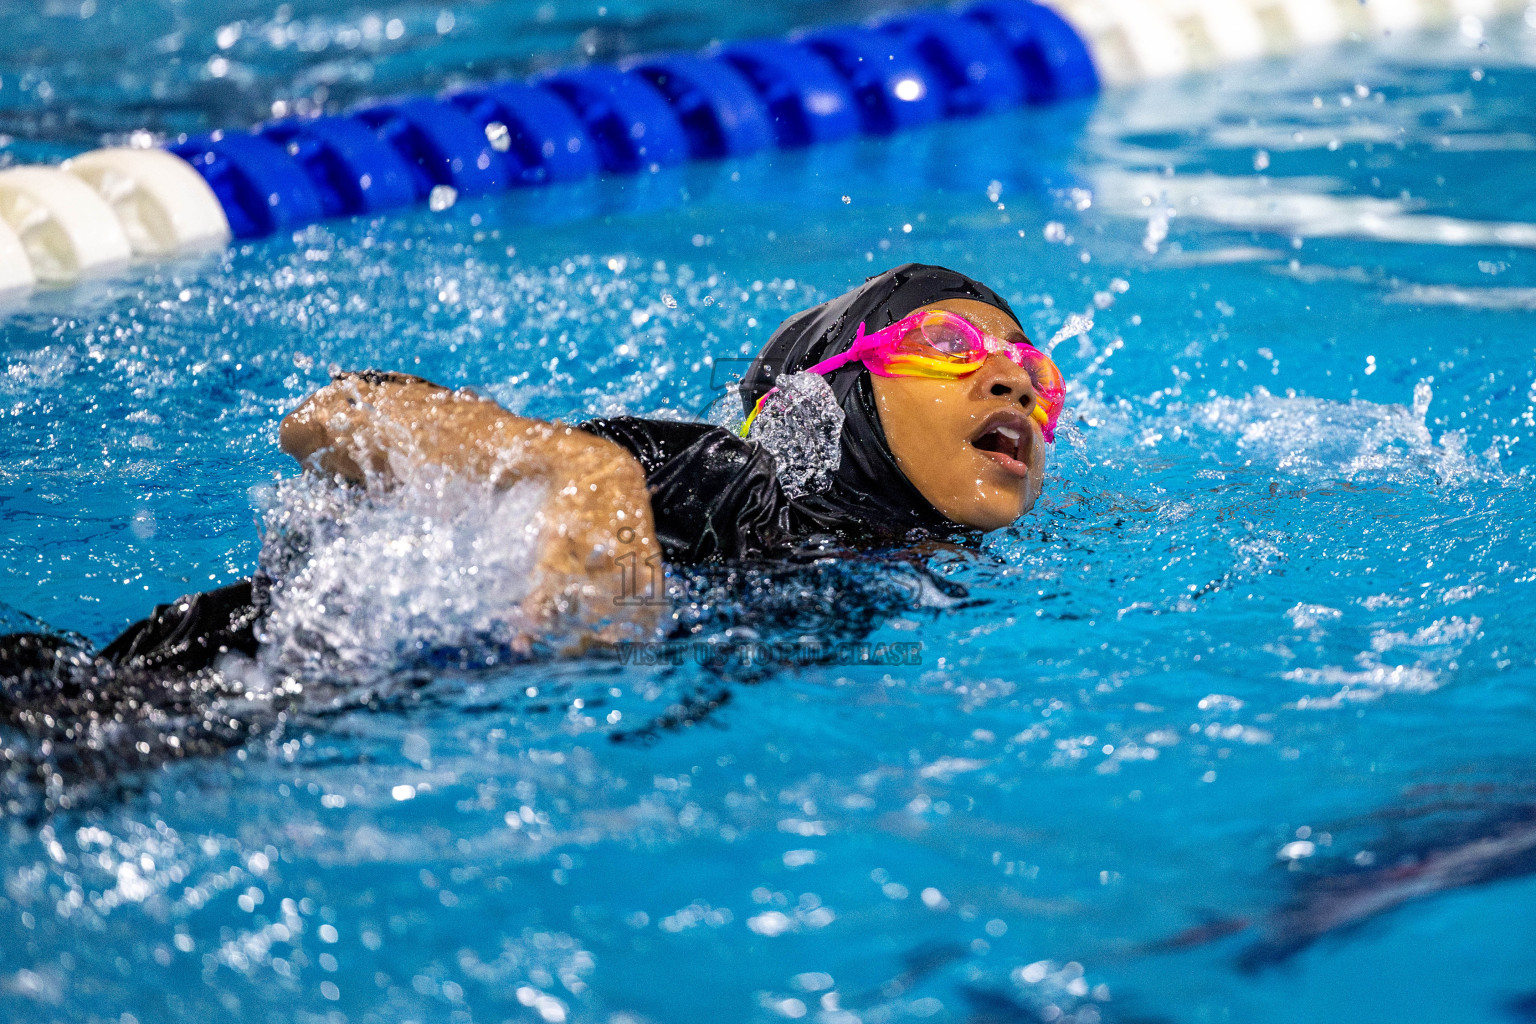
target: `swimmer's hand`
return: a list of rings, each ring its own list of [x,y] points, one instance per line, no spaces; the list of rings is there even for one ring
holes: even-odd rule
[[[604,640],[649,639],[660,618],[656,605],[636,604],[626,592],[623,566],[640,565],[660,554],[643,469],[626,449],[573,427],[514,415],[488,399],[467,391],[453,391],[409,374],[368,371],[339,374],[282,420],[278,443],[306,469],[383,491],[433,470],[503,489],[524,480],[548,487],[537,588],[522,606],[544,634],[582,624]]]

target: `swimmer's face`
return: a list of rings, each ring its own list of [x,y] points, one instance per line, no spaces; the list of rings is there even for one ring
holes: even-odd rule
[[[955,381],[871,375],[882,428],[899,467],[924,498],[952,522],[982,530],[996,530],[1014,522],[1032,508],[1041,491],[1046,448],[1040,425],[1028,414],[1039,400],[1029,373],[1002,354],[992,354],[977,372]],[[1018,326],[1003,310],[975,300],[951,298],[922,308],[956,312],[998,339],[1011,342],[1027,340]]]

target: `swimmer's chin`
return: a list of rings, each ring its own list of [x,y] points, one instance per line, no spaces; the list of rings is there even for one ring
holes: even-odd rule
[[[1005,529],[1016,524],[1029,515],[1033,508],[1034,503],[1032,499],[1025,507],[1016,514],[995,516],[977,517],[971,522],[962,524],[985,533]]]
[[[1010,494],[1006,491],[969,503],[963,508],[952,507],[940,510],[946,517],[959,526],[984,532],[991,532],[1012,526],[1029,514],[1034,508],[1040,493],[1040,486],[1031,479],[1019,480],[1017,492]]]

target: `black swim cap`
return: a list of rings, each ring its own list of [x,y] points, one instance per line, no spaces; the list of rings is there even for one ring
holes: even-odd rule
[[[826,490],[795,498],[795,505],[826,528],[839,534],[904,539],[914,531],[949,534],[961,528],[938,512],[903,474],[890,451],[879,417],[869,371],[858,361],[832,372],[826,379],[845,415],[841,438],[841,463]],[[921,307],[947,299],[973,299],[998,308],[1019,320],[1005,300],[983,283],[943,267],[909,263],[867,280],[863,285],[835,299],[790,317],[781,325],[759,353],[739,387],[747,412],[781,375],[797,373],[852,346],[861,322],[870,333],[888,326]]]

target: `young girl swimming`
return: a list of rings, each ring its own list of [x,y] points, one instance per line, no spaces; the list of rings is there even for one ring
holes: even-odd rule
[[[785,556],[797,550],[910,546],[925,539],[964,538],[1007,526],[1029,511],[1040,494],[1047,445],[1052,442],[1063,393],[1059,371],[1029,340],[1007,302],[981,282],[941,267],[908,263],[784,322],[760,352],[739,388],[747,421],[737,433],[717,425],[620,417],[567,426],[516,416],[487,399],[398,373],[342,373],[283,420],[279,443],[306,469],[382,491],[425,470],[496,488],[531,482],[546,492],[535,586],[519,609],[533,632],[576,621],[599,641],[655,636],[658,605],[630,600],[636,565],[664,560],[673,566]],[[191,673],[211,666],[227,651],[256,655],[270,583],[260,576],[219,590],[184,597],[135,624],[92,659],[98,667],[158,675]],[[59,638],[21,633],[0,639],[0,681],[57,657]],[[794,463],[807,451],[817,456],[812,473]]]

